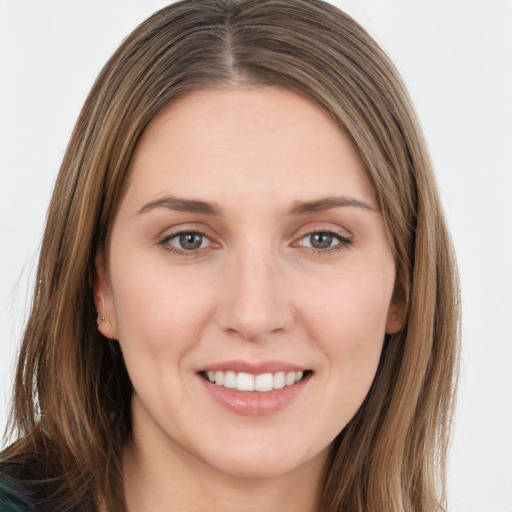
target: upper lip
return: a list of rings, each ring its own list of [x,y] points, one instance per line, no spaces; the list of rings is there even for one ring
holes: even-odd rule
[[[306,367],[299,365],[276,360],[270,360],[258,362],[252,362],[244,360],[231,360],[210,364],[205,366],[199,370],[200,372],[213,371],[228,371],[243,372],[256,375],[266,373],[275,373],[281,371],[287,372],[294,371],[296,372],[309,370]]]

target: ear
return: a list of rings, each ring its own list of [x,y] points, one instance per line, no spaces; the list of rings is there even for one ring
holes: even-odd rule
[[[94,299],[97,315],[98,330],[107,338],[112,339],[118,339],[117,321],[116,321],[114,303],[110,285],[103,251],[99,249],[96,255],[95,264],[94,291]]]
[[[390,335],[398,332],[404,327],[405,321],[405,312],[406,308],[405,301],[401,293],[395,293],[389,307],[388,312],[386,323],[386,333]]]

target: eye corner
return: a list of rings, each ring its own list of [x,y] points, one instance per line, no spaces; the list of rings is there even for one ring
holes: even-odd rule
[[[292,243],[291,246],[305,249],[306,250],[311,251],[315,254],[327,255],[333,252],[342,250],[352,245],[352,237],[331,228],[317,228],[301,232]]]
[[[208,250],[221,248],[221,244],[214,241],[213,237],[208,235],[200,230],[192,228],[188,229],[180,229],[160,236],[157,240],[157,245],[164,250],[169,253],[181,256],[197,256]]]

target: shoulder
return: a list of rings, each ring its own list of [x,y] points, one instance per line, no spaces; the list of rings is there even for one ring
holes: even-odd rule
[[[66,491],[65,479],[50,475],[43,470],[46,465],[44,461],[32,460],[27,457],[8,462],[0,460],[0,512],[94,512],[95,508],[90,494],[84,495],[82,499],[77,500],[71,493]]]
[[[0,511],[5,512],[39,512],[35,507],[34,499],[30,496],[30,490],[25,488],[22,482],[6,473],[0,470]]]
[[[21,470],[20,465],[12,463],[0,462],[0,512],[41,512],[37,506],[40,496],[41,491],[40,486],[36,486],[33,480],[25,476]]]
[[[91,499],[81,500],[80,504],[72,503],[73,500],[63,499],[59,491],[59,479],[42,478],[25,467],[13,463],[6,464],[0,462],[0,512],[94,512],[95,508]]]

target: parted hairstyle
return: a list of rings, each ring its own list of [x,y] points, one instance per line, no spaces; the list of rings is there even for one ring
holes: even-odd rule
[[[93,296],[96,253],[106,247],[132,153],[143,132],[157,112],[173,98],[201,89],[277,85],[307,98],[335,120],[363,162],[383,216],[396,267],[395,294],[404,302],[406,313],[401,331],[386,337],[378,370],[370,391],[359,411],[334,441],[320,493],[324,512],[430,512],[444,510],[446,455],[457,379],[459,338],[459,293],[455,261],[424,139],[404,85],[390,60],[363,28],[336,7],[320,0],[183,0],[158,11],[132,32],[105,65],[85,102],[65,154],[49,208],[36,279],[33,304],[20,349],[8,436],[14,442],[0,454],[6,481],[35,499],[40,509],[55,512],[92,509],[101,502],[110,512],[124,511],[121,457],[124,445],[131,437],[131,385],[118,342],[104,338],[98,331]]]

